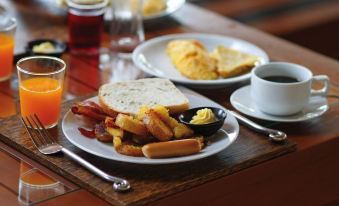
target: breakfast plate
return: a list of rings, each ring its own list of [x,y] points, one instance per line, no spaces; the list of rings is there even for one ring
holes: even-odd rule
[[[65,136],[71,143],[83,150],[94,155],[105,158],[117,161],[124,162],[142,164],[166,164],[191,161],[207,157],[215,154],[225,149],[235,141],[239,133],[239,125],[236,119],[232,115],[231,113],[227,112],[227,116],[222,130],[220,130],[215,134],[208,138],[209,144],[198,153],[192,155],[186,156],[167,158],[155,159],[151,159],[144,157],[136,157],[123,155],[116,152],[111,143],[104,143],[94,139],[87,138],[81,135],[78,130],[79,127],[90,128],[83,117],[75,115],[69,110],[64,117],[62,123],[62,129]],[[178,87],[185,96],[189,99],[190,107],[208,106],[222,108],[222,106],[203,96],[183,87]],[[89,99],[93,101],[98,101],[97,96]]]
[[[166,2],[166,8],[162,11],[147,15],[143,15],[143,20],[145,21],[154,20],[159,18],[164,17],[171,14],[179,9],[184,5],[186,0],[165,0]],[[107,9],[104,18],[107,22],[108,21],[112,20],[112,9]]]
[[[138,68],[151,75],[170,79],[171,81],[191,87],[198,88],[221,88],[231,84],[247,80],[250,78],[250,72],[240,75],[223,79],[221,78],[214,80],[192,80],[185,77],[175,68],[165,51],[168,43],[173,40],[184,39],[193,39],[197,40],[203,44],[209,52],[219,45],[223,45],[223,46],[259,57],[259,61],[256,62],[256,66],[264,64],[269,62],[269,59],[265,51],[254,45],[246,41],[230,37],[218,35],[208,34],[188,33],[186,34],[177,34],[161,36],[147,41],[137,47],[133,53],[133,61]]]
[[[260,111],[255,104],[251,99],[250,86],[244,86],[233,92],[230,98],[231,103],[234,108],[243,113],[249,116],[256,117],[254,118],[265,120],[277,122],[299,122],[309,120],[320,116],[326,112],[329,108],[328,103],[326,97],[316,96],[311,96],[309,101],[302,111],[298,113],[293,115],[283,116],[276,116],[267,114]]]

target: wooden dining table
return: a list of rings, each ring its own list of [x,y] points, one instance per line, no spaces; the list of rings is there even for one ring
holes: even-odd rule
[[[260,124],[287,132],[291,146],[289,151],[255,162],[247,161],[243,167],[234,169],[226,174],[215,174],[215,178],[202,178],[195,184],[189,184],[189,178],[182,177],[189,186],[181,187],[177,181],[178,190],[173,189],[148,199],[133,197],[133,191],[129,194],[113,195],[109,198],[105,198],[93,190],[87,188],[85,184],[79,184],[63,171],[55,168],[42,159],[29,157],[29,151],[10,143],[11,136],[1,131],[14,132],[21,129],[17,127],[11,127],[9,122],[13,122],[15,116],[19,114],[18,82],[14,63],[13,67],[13,75],[10,80],[0,83],[0,171],[0,205],[9,205],[30,204],[42,206],[53,205],[160,205],[339,205],[339,106],[337,106],[339,91],[339,62],[323,55],[245,25],[187,2],[183,7],[169,16],[145,22],[144,27],[147,40],[162,35],[177,33],[211,33],[243,39],[256,45],[266,51],[271,61],[281,61],[297,63],[308,67],[314,75],[323,74],[329,76],[331,83],[328,97],[329,111],[319,117],[307,121],[291,123],[280,123],[251,119]],[[84,57],[71,55],[67,51],[61,58],[68,64],[63,99],[66,106],[71,101],[93,96],[101,85],[109,82],[141,78],[147,76],[127,60],[113,59],[107,49],[109,40],[109,22],[105,22],[102,56]],[[23,55],[28,41],[44,38],[61,40],[67,42],[68,38],[67,21],[67,9],[59,6],[53,0],[0,0],[0,2],[18,21],[15,39],[15,54],[18,59]],[[51,194],[48,198],[40,199],[36,196],[21,198],[23,192],[22,173],[25,167],[39,172],[43,176],[56,180],[62,184],[62,189],[57,193]],[[228,109],[235,110],[230,103],[230,95],[237,89],[250,83],[245,81],[219,89],[193,89],[197,92],[219,103]],[[240,140],[248,140],[256,137],[263,143],[271,144],[265,135],[258,134],[247,127],[240,126]],[[150,195],[157,192],[158,188],[149,188],[146,184],[152,184],[151,176],[142,182],[149,191],[138,192],[134,195]],[[209,168],[209,161],[205,161],[201,168]],[[158,177],[160,182],[166,182],[165,178]],[[246,150],[250,145],[238,148]],[[196,176],[200,171],[192,171]],[[210,164],[219,164],[216,160]],[[199,168],[194,164],[191,168]],[[170,168],[168,172],[177,170]],[[159,185],[159,189],[167,185]],[[123,171],[128,171],[127,165]]]

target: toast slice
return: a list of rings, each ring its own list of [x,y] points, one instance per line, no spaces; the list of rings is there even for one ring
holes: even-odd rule
[[[189,101],[181,91],[177,89],[173,83],[167,79],[155,78],[149,78],[147,79],[141,79],[137,80],[113,83],[105,84],[100,87],[98,96],[99,98],[99,102],[103,109],[108,113],[123,113],[132,115],[136,115],[138,111],[141,106],[146,105],[152,107],[158,104],[165,106],[171,114],[181,112],[189,108]]]
[[[220,76],[224,78],[225,78],[238,75],[244,73],[248,71],[256,65],[254,64],[258,61],[258,57],[254,55],[248,54],[229,48],[227,48],[223,46],[218,46],[210,55],[210,57],[214,58],[216,60],[217,64],[217,70]]]

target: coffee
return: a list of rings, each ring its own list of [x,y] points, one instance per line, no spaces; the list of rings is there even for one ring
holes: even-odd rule
[[[329,80],[327,76],[323,75],[313,76],[311,71],[307,68],[303,66],[291,63],[283,62],[273,62],[253,68],[251,75],[251,98],[260,111],[272,115],[281,115],[283,116],[296,114],[302,110],[307,104],[311,95],[326,96],[329,86]],[[313,81],[319,81],[323,83],[324,87],[318,91],[311,90]]]
[[[299,81],[295,78],[286,76],[266,76],[268,77],[263,77],[263,79],[268,81],[280,83],[294,83]]]

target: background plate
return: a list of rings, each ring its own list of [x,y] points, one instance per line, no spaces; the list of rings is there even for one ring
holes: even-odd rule
[[[147,21],[150,20],[154,20],[159,18],[164,17],[171,14],[179,9],[184,5],[185,1],[186,0],[166,0],[166,4],[167,6],[165,10],[151,15],[145,16],[143,16],[143,20]],[[104,17],[106,21],[108,21],[112,20],[112,10],[109,6]]]
[[[133,53],[133,60],[137,67],[141,69],[147,73],[157,77],[168,78],[174,82],[197,88],[220,88],[225,86],[231,84],[247,80],[250,78],[250,72],[245,74],[229,78],[213,80],[191,80],[181,75],[171,62],[165,51],[169,41],[180,39],[195,39],[201,42],[206,47],[209,52],[213,51],[219,44],[227,47],[258,56],[260,59],[257,63],[257,65],[268,63],[269,59],[266,53],[258,47],[248,42],[238,39],[224,36],[209,34],[202,34],[188,33],[186,34],[177,34],[158,37],[147,41],[137,47]]]

